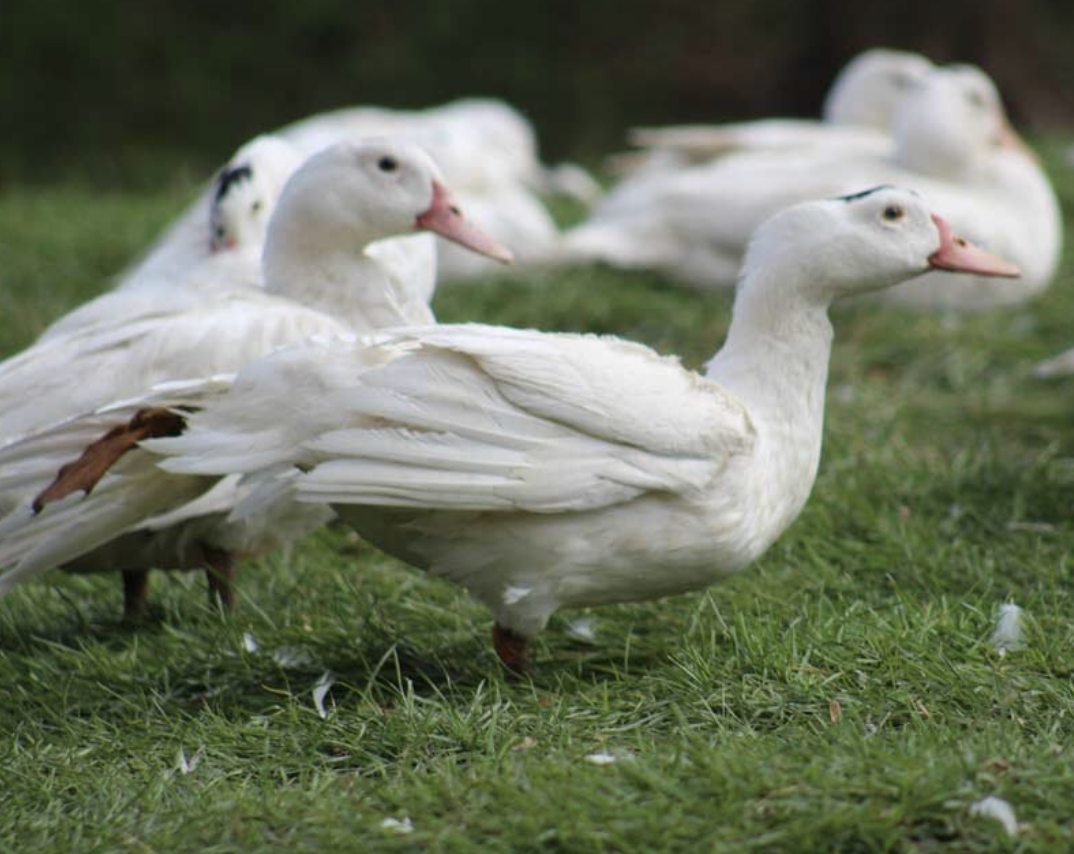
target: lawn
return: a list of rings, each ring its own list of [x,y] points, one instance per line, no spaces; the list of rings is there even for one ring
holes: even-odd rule
[[[709,591],[658,602],[559,615],[537,640],[530,674],[508,679],[490,647],[491,617],[453,587],[415,572],[334,528],[241,572],[239,613],[228,618],[209,606],[200,576],[158,574],[153,578],[154,621],[135,631],[121,624],[119,578],[49,575],[0,603],[0,850],[44,852],[420,851],[469,852],[874,851],[1069,851],[1074,845],[1074,555],[1074,380],[1043,383],[1030,378],[1032,364],[1074,343],[1074,263],[1069,260],[1050,293],[1030,306],[968,318],[928,316],[858,304],[838,309],[824,456],[812,499],[795,525],[757,565]],[[182,184],[156,194],[103,193],[69,184],[54,189],[12,190],[0,198],[0,353],[15,352],[56,315],[100,289],[178,210],[193,189]],[[440,318],[615,332],[701,364],[723,339],[730,300],[694,295],[651,276],[581,268],[555,276],[450,288],[436,298]],[[1001,656],[989,642],[999,606],[1010,600],[1026,609],[1026,647]],[[988,794],[1009,800],[1021,825],[1016,839],[969,808]],[[1074,170],[1066,171],[1054,149],[1049,158],[1069,216],[1074,214]]]

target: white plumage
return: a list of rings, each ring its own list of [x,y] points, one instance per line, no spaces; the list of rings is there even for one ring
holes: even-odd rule
[[[560,234],[538,195],[565,191],[591,202],[599,193],[599,187],[582,169],[569,163],[551,169],[540,162],[534,130],[522,115],[502,101],[472,98],[421,111],[403,111],[372,107],[347,108],[314,115],[250,142],[238,152],[221,175],[248,168],[250,175],[236,183],[236,190],[225,205],[214,199],[218,187],[207,188],[150,251],[146,259],[127,278],[134,281],[156,278],[188,255],[199,225],[212,217],[215,229],[230,214],[234,226],[225,231],[258,254],[264,241],[264,225],[287,178],[305,158],[342,141],[357,142],[386,137],[420,147],[430,154],[470,217],[483,230],[513,249],[520,262],[544,260],[558,255]],[[498,265],[426,234],[375,242],[368,251],[429,300],[438,268],[440,282],[499,273]],[[250,217],[247,205],[258,204],[258,214]]]
[[[825,100],[822,120],[774,119],[708,126],[702,125],[635,129],[630,136],[633,143],[651,149],[653,158],[648,165],[665,168],[706,160],[735,151],[823,149],[828,152],[882,154],[890,144],[896,110],[903,95],[925,78],[933,66],[926,58],[913,53],[877,48],[863,52],[848,63],[834,81]]]
[[[634,177],[615,188],[594,210],[589,219],[563,237],[567,259],[599,260],[617,267],[657,269],[702,289],[721,289],[733,285],[750,236],[760,222],[785,206],[809,199],[837,195],[885,182],[917,190],[963,236],[1018,264],[1024,272],[1020,281],[991,283],[974,276],[938,283],[933,276],[919,279],[892,290],[884,298],[917,306],[976,309],[1020,302],[1045,289],[1056,271],[1061,244],[1061,219],[1054,192],[1038,162],[1014,141],[993,84],[980,70],[966,65],[936,69],[904,98],[897,113],[895,146],[890,156],[830,154],[822,150],[740,153],[704,166]]]
[[[488,252],[500,249],[462,221],[428,156],[413,146],[382,142],[359,145],[342,144],[313,157],[288,183],[270,227],[264,262],[264,289],[248,283],[210,280],[210,292],[198,287],[196,266],[187,285],[147,294],[148,287],[121,289],[99,299],[110,311],[82,311],[93,319],[50,337],[0,366],[0,436],[22,441],[7,446],[0,486],[0,502],[5,512],[36,494],[89,443],[89,430],[98,438],[110,428],[127,423],[139,409],[114,405],[113,401],[138,397],[165,381],[171,390],[184,387],[179,381],[232,373],[254,359],[317,334],[336,335],[434,319],[424,298],[366,250],[368,244],[424,227]],[[180,507],[202,491],[178,480],[173,491],[157,480],[137,507],[112,501],[112,477],[100,484],[92,518],[70,543],[49,542],[42,553],[61,563],[77,555],[79,568],[136,570],[199,566],[214,554],[242,557],[264,551],[324,523],[331,514],[326,508],[295,508],[289,494],[267,492],[259,482],[238,484],[184,510]],[[20,534],[3,537],[0,555],[19,550],[28,535],[46,537],[71,514],[78,515],[77,504],[69,500],[50,514],[32,519]],[[247,513],[240,522],[226,519],[236,500],[256,495],[264,512]],[[137,461],[122,460],[118,468],[131,483],[148,473]],[[22,523],[24,511],[13,513],[3,525],[13,531]],[[209,389],[229,380],[222,376],[210,381]],[[160,511],[172,514],[164,519],[146,520]],[[212,254],[202,265],[213,265],[218,257]],[[89,417],[65,420],[90,411]]]
[[[476,325],[403,328],[363,338],[326,338],[273,355],[245,369],[225,395],[207,387],[196,391],[197,407],[182,435],[145,442],[137,456],[163,455],[159,480],[300,468],[286,480],[302,502],[329,503],[367,538],[394,554],[462,585],[497,616],[496,647],[507,664],[520,664],[524,643],[558,609],[664,596],[704,586],[756,559],[795,518],[809,496],[819,462],[825,385],[832,332],[826,309],[833,298],[885,287],[935,266],[1010,274],[1010,267],[958,241],[916,196],[901,190],[879,189],[856,198],[803,204],[771,219],[753,241],[727,342],[701,376],[640,345],[613,338],[545,333]],[[19,579],[47,569],[48,561],[26,547],[21,555],[6,555]],[[141,482],[139,471],[114,474],[117,496],[129,481],[127,504],[139,504],[141,492],[161,489]],[[172,394],[141,405],[177,406]]]

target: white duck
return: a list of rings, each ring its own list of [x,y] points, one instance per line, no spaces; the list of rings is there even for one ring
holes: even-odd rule
[[[413,146],[376,141],[362,145],[340,144],[310,159],[289,181],[271,221],[264,256],[264,290],[241,283],[209,296],[187,286],[144,302],[141,291],[116,291],[101,298],[117,309],[114,324],[99,322],[43,342],[0,365],[0,436],[35,441],[49,425],[120,399],[139,396],[158,383],[230,373],[254,359],[312,335],[370,331],[388,325],[433,321],[426,300],[413,293],[365,249],[373,242],[419,230],[430,231],[506,260],[507,252],[463,221],[429,156]],[[261,551],[324,521],[324,512],[299,514],[300,524],[267,512],[240,525],[225,522],[236,493],[234,483],[205,501],[122,541],[115,550],[105,549],[80,561],[80,568],[115,567],[114,556],[122,555],[128,613],[139,610],[145,600],[145,569],[212,565],[215,572],[229,575],[232,559]],[[34,465],[52,466],[47,454],[22,466],[6,466],[0,500],[9,507],[31,489]],[[134,439],[169,429],[169,419],[147,420],[110,438],[109,450],[120,453]],[[181,504],[193,496],[179,489],[170,496]],[[133,299],[141,312],[122,310],[123,299]],[[218,593],[227,601],[231,590],[217,584]]]
[[[535,195],[574,181],[579,192],[591,201],[598,186],[580,169],[568,165],[552,170],[540,163],[533,127],[510,105],[491,99],[464,99],[434,108],[410,112],[371,107],[348,108],[311,116],[277,131],[275,135],[306,156],[339,141],[356,141],[385,135],[423,147],[433,158],[474,222],[497,240],[517,249],[518,263],[543,260],[558,251],[560,234],[549,212]],[[479,260],[440,241],[439,282],[454,281],[499,272],[496,262]]]
[[[1046,287],[1055,273],[1061,241],[1060,214],[1054,193],[1039,164],[1011,132],[993,84],[980,70],[966,65],[937,69],[907,93],[899,109],[894,150],[890,156],[832,156],[821,151],[741,153],[702,166],[630,179],[617,186],[581,225],[564,235],[565,261],[599,260],[618,267],[656,269],[702,289],[718,289],[733,285],[750,235],[760,222],[779,209],[804,199],[843,194],[857,187],[887,182],[911,187],[924,194],[961,234],[1024,267],[1024,278],[1007,290],[968,277],[939,287],[924,277],[891,292],[888,298],[918,305],[978,309],[1025,300]]]
[[[124,460],[130,473],[114,472],[83,502],[69,498],[41,513],[5,545],[0,564],[16,567],[0,578],[0,591],[69,557],[96,522],[95,501],[137,506],[169,479],[297,466],[303,473],[290,480],[302,501],[329,503],[365,537],[396,556],[458,583],[494,612],[496,651],[509,667],[524,663],[527,642],[558,609],[662,597],[706,586],[756,560],[797,516],[811,491],[820,458],[826,380],[832,333],[826,310],[833,299],[885,288],[934,268],[1008,277],[1017,270],[960,239],[912,192],[880,187],[850,198],[806,203],[784,211],[762,225],[750,247],[726,343],[700,375],[640,345],[608,337],[556,334],[475,325],[396,329],[366,342],[339,339],[281,352],[244,370],[227,394],[214,398],[210,388],[190,400],[200,411],[180,409],[181,395],[158,399],[186,420],[181,436],[149,442]],[[156,453],[171,474],[148,472]]]
[[[1074,349],[1069,349],[1036,365],[1034,372],[1035,376],[1040,379],[1050,379],[1068,376],[1074,373]]]
[[[706,126],[702,125],[636,129],[630,134],[633,144],[653,149],[661,169],[706,160],[737,150],[791,150],[821,147],[829,151],[882,153],[890,144],[897,106],[903,95],[926,76],[933,67],[929,60],[918,54],[875,47],[862,53],[849,62],[835,79],[824,102],[822,120],[775,119]]]
[[[217,176],[210,191],[184,215],[131,268],[119,276],[114,290],[73,309],[52,323],[38,338],[37,344],[97,326],[113,327],[125,316],[137,317],[152,309],[158,301],[171,299],[181,292],[192,297],[199,295],[210,297],[243,284],[256,289],[261,284],[260,260],[268,218],[286,179],[301,161],[298,154],[286,143],[270,137],[259,137],[241,148]],[[10,367],[7,363],[0,363],[0,375]],[[0,445],[6,436],[0,431]]]
[[[573,195],[583,201],[591,201],[600,193],[599,186],[584,171],[570,164],[548,168],[540,161],[536,135],[532,126],[518,111],[504,101],[488,98],[464,98],[439,106],[416,111],[393,110],[374,107],[351,107],[314,115],[282,128],[278,133],[302,150],[315,150],[341,138],[354,139],[387,134],[407,140],[426,149],[442,169],[446,178],[459,194],[494,192],[506,186],[523,188],[542,195],[557,192]]]
[[[239,148],[209,187],[120,280],[118,290],[144,289],[147,303],[178,288],[192,288],[208,295],[241,281],[261,286],[261,259],[269,221],[287,180],[314,150],[305,154],[280,136],[262,134]],[[366,248],[391,274],[429,302],[436,285],[436,240],[428,233],[375,241]],[[72,312],[50,327],[45,334],[65,333],[84,322],[93,322],[94,316],[89,309]],[[114,308],[106,302],[96,308],[107,315]],[[197,277],[189,274],[194,266],[201,265]],[[211,256],[211,263],[201,264]]]

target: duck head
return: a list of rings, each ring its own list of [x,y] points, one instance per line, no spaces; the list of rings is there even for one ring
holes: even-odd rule
[[[380,140],[359,143],[341,142],[311,157],[288,181],[270,225],[268,253],[274,244],[295,246],[296,240],[311,253],[344,245],[361,249],[375,241],[425,230],[433,232],[473,251],[505,263],[512,261],[511,252],[467,222],[430,157],[422,149],[409,144]],[[285,231],[292,239],[275,240],[276,236],[285,237]]]
[[[982,276],[1013,277],[1020,275],[1018,268],[957,236],[946,222],[931,211],[927,202],[915,192],[883,185],[836,199],[806,202],[781,211],[759,227],[750,245],[743,270],[746,278],[765,269],[778,271],[779,288],[794,288],[810,302],[825,304],[836,298],[884,289],[934,269]]]
[[[301,163],[301,157],[291,145],[279,137],[265,135],[256,138],[239,149],[217,177],[210,206],[211,250],[217,252],[241,248],[252,248],[256,251],[263,245],[269,221],[286,181]]]
[[[1027,155],[1029,150],[1010,125],[995,84],[981,69],[970,65],[954,65],[935,69],[906,93],[896,112],[894,134],[896,142],[895,158],[904,168],[945,179],[959,180],[980,166],[990,154],[999,149],[1015,150]]]
[[[861,53],[848,63],[836,78],[825,101],[823,114],[826,121],[836,124],[864,126],[887,132],[891,131],[897,106],[903,95],[924,78],[934,66],[924,57],[913,53],[880,48],[876,48]]]

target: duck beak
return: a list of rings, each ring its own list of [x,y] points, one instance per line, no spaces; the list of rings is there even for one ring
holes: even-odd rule
[[[940,248],[928,258],[930,267],[953,272],[959,272],[982,276],[1015,278],[1021,275],[1020,269],[1015,265],[989,253],[953,233],[947,222],[934,214],[932,218],[940,234]]]
[[[1035,162],[1039,162],[1039,158],[1036,153],[1014,129],[1008,120],[1004,118],[996,137],[996,144],[1000,147],[1022,154]]]
[[[214,254],[226,250],[233,250],[237,245],[236,237],[230,236],[224,239],[219,239],[213,238],[210,245],[211,253]]]
[[[511,252],[491,237],[470,224],[463,216],[447,188],[438,181],[433,180],[433,197],[430,207],[416,218],[415,228],[428,230],[478,253],[505,264],[513,263],[514,257]]]

